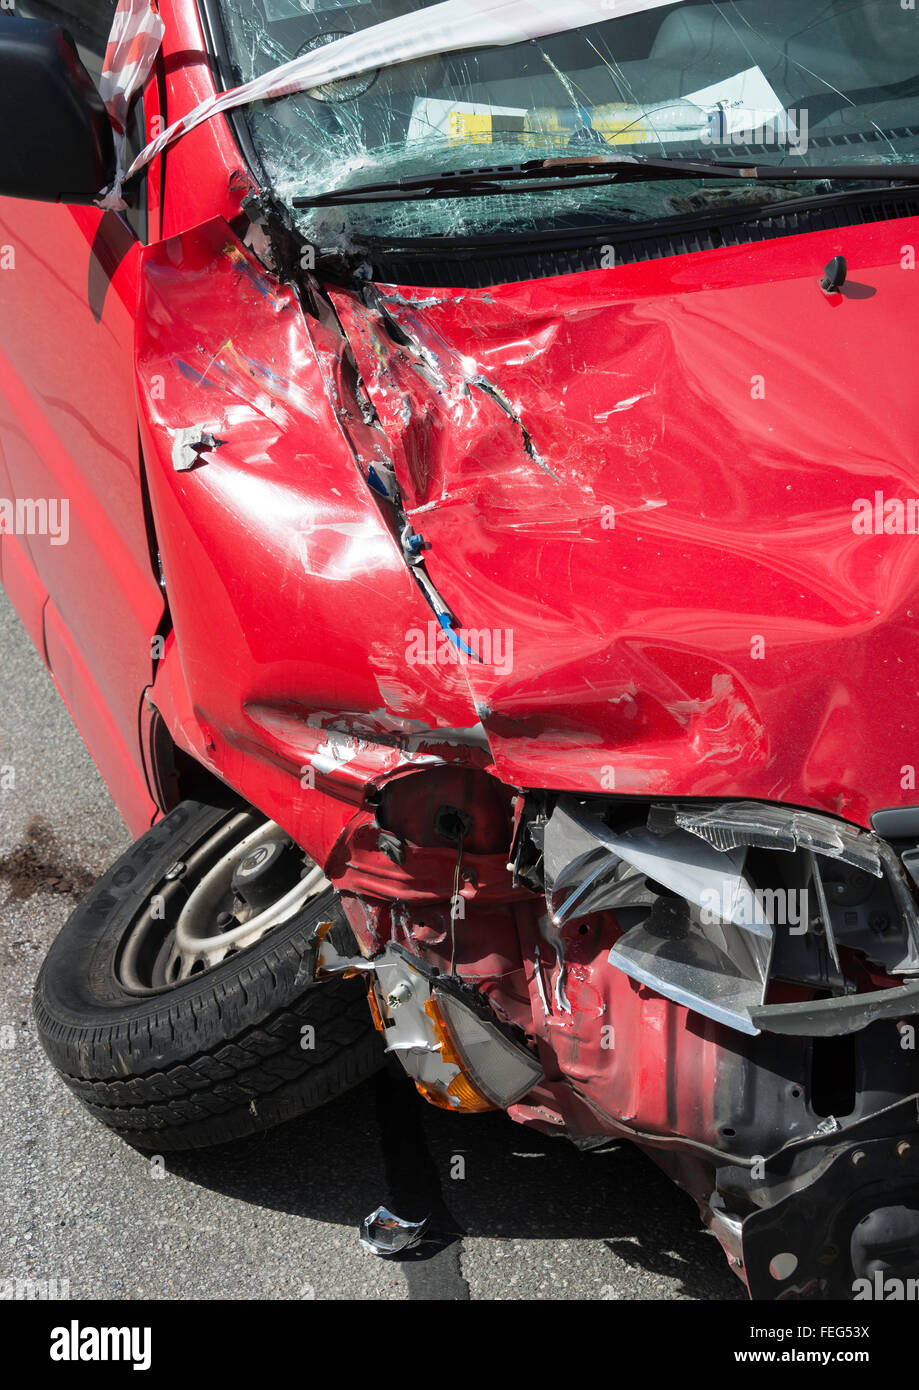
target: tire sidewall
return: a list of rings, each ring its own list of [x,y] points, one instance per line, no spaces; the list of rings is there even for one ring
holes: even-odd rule
[[[214,806],[186,800],[149,830],[109,869],[71,915],[48,952],[36,984],[34,1009],[42,1042],[56,1066],[71,1067],[75,1049],[85,1056],[84,1075],[126,1074],[114,1056],[110,1068],[105,1065],[105,1040],[131,1033],[153,1069],[182,1057],[168,1045],[178,1023],[194,1022],[203,1050],[221,1040],[221,1014],[231,1005],[233,1019],[226,1032],[238,1031],[240,1020],[260,1023],[268,1007],[275,1010],[313,986],[314,949],[309,945],[313,922],[333,920],[333,936],[351,951],[355,946],[333,888],[310,901],[310,912],[274,927],[258,942],[193,979],[154,995],[131,995],[117,980],[116,965],[120,944],[133,918],[156,890],[170,865],[187,855],[246,806]],[[91,1046],[79,1048],[82,1035]]]

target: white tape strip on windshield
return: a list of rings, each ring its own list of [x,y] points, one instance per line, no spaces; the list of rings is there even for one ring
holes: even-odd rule
[[[671,4],[676,0],[563,0],[451,0],[404,14],[328,43],[275,68],[260,77],[208,99],[161,132],[143,148],[125,173],[119,156],[116,182],[99,198],[100,207],[122,209],[121,183],[147,165],[165,148],[214,115],[260,100],[276,98],[414,59],[472,48],[512,44],[572,30]],[[119,0],[107,51],[101,92],[117,134],[121,136],[130,100],[149,73],[162,37],[163,26],[154,0]]]

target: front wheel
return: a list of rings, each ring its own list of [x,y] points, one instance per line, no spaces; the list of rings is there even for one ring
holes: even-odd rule
[[[331,940],[344,954],[358,951],[333,889],[317,866],[274,824],[252,808],[184,801],[147,832],[107,872],[75,910],[50,948],[36,983],[32,1009],[44,1050],[65,1082],[96,1117],[136,1146],[157,1150],[197,1148],[243,1137],[315,1108],[371,1075],[382,1063],[382,1046],[367,1005],[365,983],[360,977],[313,983],[314,948],[309,942],[317,923],[332,921]]]

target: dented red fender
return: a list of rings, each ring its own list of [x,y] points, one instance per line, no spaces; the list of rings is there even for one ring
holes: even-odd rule
[[[426,623],[429,613],[357,465],[354,449],[376,447],[363,422],[341,338],[305,318],[293,290],[277,285],[220,218],[203,227],[144,249],[135,361],[142,434],[154,518],[174,628],[151,695],[179,743],[270,815],[323,864],[372,780],[407,764],[460,759],[475,716],[461,672],[404,663],[406,628]],[[213,440],[188,469],[175,469],[183,431],[192,428]]]

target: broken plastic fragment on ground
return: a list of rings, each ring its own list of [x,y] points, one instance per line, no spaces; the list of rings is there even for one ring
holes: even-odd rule
[[[360,1232],[360,1243],[363,1248],[376,1255],[384,1256],[401,1253],[415,1246],[420,1242],[429,1223],[430,1217],[417,1222],[407,1221],[391,1212],[383,1205],[363,1219]]]

